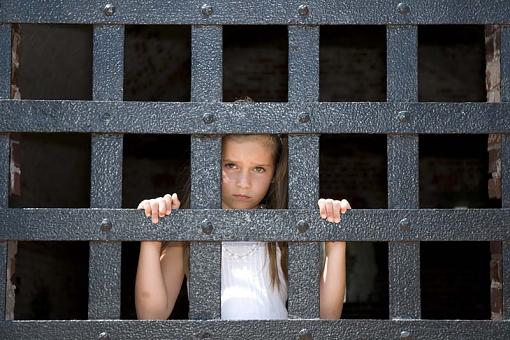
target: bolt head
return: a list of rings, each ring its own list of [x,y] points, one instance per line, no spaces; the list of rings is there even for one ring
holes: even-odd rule
[[[107,219],[105,217],[101,223],[100,230],[103,232],[107,232],[111,231],[112,227],[112,223]]]
[[[298,14],[301,16],[308,16],[310,11],[308,6],[306,5],[300,5],[298,8]]]
[[[107,16],[113,16],[116,10],[116,8],[112,5],[114,4],[106,4],[103,10],[104,14]]]
[[[407,232],[411,231],[411,225],[410,221],[406,218],[403,218],[399,223],[399,224],[401,231]]]
[[[397,5],[397,9],[400,14],[404,16],[408,15],[410,12],[410,6],[405,3],[400,3]]]
[[[305,220],[300,220],[297,224],[297,228],[299,232],[300,233],[304,233],[309,229],[309,225],[308,222],[304,221]]]
[[[203,233],[207,235],[208,235],[212,234],[213,230],[213,226],[211,222],[210,221],[206,219],[201,224],[201,228]]]
[[[209,124],[213,123],[215,121],[215,117],[213,113],[207,113],[203,115],[203,119],[204,123]]]
[[[212,6],[207,4],[203,4],[201,7],[201,12],[203,16],[208,17],[212,15],[213,11]]]
[[[410,332],[408,331],[402,331],[400,335],[400,338],[410,338]]]
[[[401,123],[407,122],[409,119],[409,113],[406,111],[399,111],[397,115],[398,119]]]
[[[300,115],[299,113],[298,120],[299,122],[304,124],[305,123],[311,122],[310,121],[310,115],[307,113],[301,113]]]
[[[312,340],[313,338],[310,332],[306,329],[302,329],[299,333],[299,340]]]
[[[109,340],[109,337],[107,333],[105,332],[103,332],[99,334],[98,339],[103,340]]]

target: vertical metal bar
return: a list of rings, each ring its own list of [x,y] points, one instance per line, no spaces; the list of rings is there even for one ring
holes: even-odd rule
[[[318,243],[289,243],[289,295],[288,308],[289,318],[318,318],[320,314],[319,294],[320,280],[320,248]],[[289,102],[317,102],[319,97],[319,26],[289,26],[288,30],[289,42],[289,84],[288,94]],[[289,178],[289,209],[317,209],[317,202],[319,194],[319,135],[313,135],[302,136],[296,135],[289,135],[289,144],[288,174]]]
[[[190,319],[219,319],[221,315],[221,244],[209,242],[192,242],[190,248],[190,272],[189,283]],[[222,100],[222,26],[192,26],[192,78],[191,101],[196,102],[216,102]],[[191,139],[191,209],[204,209],[221,208],[221,137],[193,135]]]
[[[121,242],[103,242],[95,241],[90,243],[89,268],[89,298],[88,315],[89,319],[120,319],[121,255]],[[91,159],[91,207],[98,208],[120,208],[122,203],[122,169],[123,139],[122,135],[93,134],[92,138]],[[93,95],[93,100],[122,100],[123,78],[124,32],[124,26],[108,25],[94,25],[94,32]],[[98,221],[98,234],[100,231],[99,226],[102,221]]]
[[[506,25],[501,27],[501,57],[500,61],[501,71],[501,102],[510,102],[510,26]],[[510,134],[503,134],[501,144],[501,180],[502,208],[510,208]],[[502,278],[503,290],[503,319],[510,320],[510,241],[505,241],[502,245],[502,264],[503,274]]]
[[[10,99],[11,70],[11,24],[0,24],[0,99]],[[8,134],[0,134],[0,208],[8,208],[8,201],[10,178],[10,142]],[[4,319],[6,315],[7,279],[8,281],[7,272],[8,247],[6,241],[0,241],[0,320]]]
[[[420,278],[420,246],[418,242],[390,242],[388,247],[389,265],[389,313],[391,319],[421,319]],[[412,209],[419,208],[419,140],[417,135],[387,135],[388,188],[388,209]],[[387,101],[416,102],[418,97],[417,50],[417,26],[387,26]],[[413,119],[412,112],[408,112],[409,120]]]

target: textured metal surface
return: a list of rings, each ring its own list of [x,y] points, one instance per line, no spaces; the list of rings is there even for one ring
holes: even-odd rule
[[[192,26],[192,67],[191,71],[192,77],[191,102],[221,102],[223,93],[222,88],[223,83],[223,50],[222,27],[214,26]],[[210,111],[204,111],[205,114]]]
[[[399,1],[371,0],[368,4],[354,0],[334,1],[319,0],[295,1],[262,0],[258,1],[240,0],[212,0],[207,2],[214,10],[211,16],[202,15],[201,7],[205,2],[189,1],[128,0],[112,2],[116,11],[111,15],[105,14],[106,1],[60,0],[35,1],[29,0],[3,0],[0,10],[0,22],[53,22],[76,23],[126,23],[149,24],[292,24],[300,23],[315,24],[398,24],[411,23],[415,24],[510,23],[510,3],[505,0],[493,0],[489,2],[481,0],[467,0],[463,1],[453,0],[411,0],[405,1],[409,8],[407,14],[397,8]],[[308,16],[298,9],[301,5],[308,6]]]
[[[420,272],[420,246],[418,242],[390,242],[388,246],[389,294],[389,314],[391,319],[421,319]],[[388,208],[413,209],[419,208],[419,150],[418,135],[388,135],[387,144]],[[387,27],[387,76],[388,81],[387,101],[414,102],[418,100],[418,80],[417,27],[413,26]],[[404,125],[416,119],[416,113],[404,110],[398,114],[398,121]],[[411,220],[407,219],[400,223],[401,230],[408,231],[414,228]]]
[[[191,243],[190,250],[190,270],[188,298],[190,302],[189,319],[219,319],[221,315],[221,244],[217,243],[204,242],[202,243]],[[192,79],[191,98],[192,102],[217,102],[222,100],[222,31],[221,27],[195,26],[192,29]],[[221,208],[221,136],[203,136],[193,135],[191,139],[191,209],[202,209]],[[204,233],[200,227],[203,235],[211,235],[216,232],[212,230],[210,234]],[[193,228],[194,224],[187,224],[188,228]]]
[[[121,266],[121,242],[90,242],[89,263],[89,290],[88,319],[116,319],[120,317]],[[122,135],[92,134],[91,150],[91,208],[120,208],[122,203],[122,179],[123,139]],[[96,25],[94,29],[93,93],[94,100],[122,100],[123,76],[123,56],[124,28],[120,26],[102,26]],[[108,228],[101,226],[97,232],[107,233]]]
[[[343,215],[341,224],[334,224],[320,219],[317,209],[307,210],[296,209],[288,210],[254,211],[200,210],[178,210],[168,219],[163,217],[156,227],[139,211],[124,209],[25,209],[0,209],[0,240],[151,240],[244,241],[250,240],[267,241],[285,240],[298,241],[346,240],[351,241],[418,241],[471,241],[510,240],[510,209],[471,209],[467,210],[449,209],[354,209]],[[209,235],[203,234],[201,224],[205,219],[210,220],[215,230]],[[298,233],[297,224],[300,220],[309,221],[310,227],[306,233]],[[112,222],[111,232],[101,232],[101,224],[105,217]],[[406,217],[409,221],[410,228],[401,228],[399,222]]]
[[[289,26],[288,31],[289,43],[288,88],[288,101],[292,103],[307,102],[317,102],[319,98],[319,26]],[[310,113],[308,110],[302,113]]]
[[[510,133],[510,121],[507,116],[510,111],[510,103],[407,103],[403,102],[305,103],[240,103],[192,103],[73,101],[43,101],[21,100],[12,101],[0,100],[0,110],[4,117],[0,122],[0,132],[100,132],[200,134],[245,133],[263,132],[270,133],[375,133]],[[213,123],[205,124],[202,118],[205,113],[212,113],[216,117]],[[299,113],[309,113],[311,120],[305,124],[299,122]],[[409,118],[402,123],[398,116],[400,111],[407,111]]]
[[[94,28],[94,39],[93,46],[94,52],[93,75],[93,92],[94,100],[122,100],[123,96],[123,82],[124,60],[124,26],[116,25],[96,25]]]
[[[289,317],[310,318],[319,318],[320,249],[319,243],[290,243],[289,248],[289,296],[288,307]],[[319,182],[319,136],[294,136],[290,135],[289,140],[289,163],[288,167],[289,181],[289,209],[313,209],[318,210],[316,207],[318,198]],[[295,229],[298,222],[294,222],[294,226],[288,229],[291,233],[306,236],[310,232],[309,228],[304,234]],[[311,219],[302,219],[311,225]]]
[[[504,26],[501,30],[501,52],[500,56],[501,74],[501,102],[510,102],[510,27]],[[502,208],[510,208],[510,134],[502,135],[501,156],[502,204]],[[510,242],[503,242],[502,247],[502,266],[503,276],[502,280],[503,284],[503,318],[510,321]]]
[[[288,310],[289,318],[318,318],[320,313],[319,295],[320,261],[320,248],[318,243],[289,243],[289,255]],[[288,99],[289,103],[310,102],[317,102],[319,97],[319,26],[314,26],[288,27],[289,53],[289,78]],[[319,185],[319,136],[302,136],[290,135],[288,145],[288,167],[289,183],[288,192],[289,198],[288,209],[314,209],[317,205]],[[298,112],[298,123],[309,126],[309,120],[310,112]],[[309,13],[308,7],[305,12],[301,6],[301,13]]]
[[[219,319],[221,315],[221,244],[207,242],[205,243],[192,243],[190,251],[190,263],[189,294],[190,308],[189,315],[190,319]],[[220,187],[221,179],[220,159],[221,155],[221,137],[203,137],[193,136],[191,146],[192,181],[191,202],[191,208],[196,209],[221,208],[221,191]],[[209,235],[203,233],[200,224],[205,220],[210,218],[206,212],[196,223],[187,223],[183,225],[192,230],[196,230],[199,234],[210,237],[216,235],[219,226],[214,225],[214,231]],[[229,224],[221,224],[225,226]]]
[[[10,99],[11,81],[11,24],[0,24],[0,99]]]
[[[74,321],[6,321],[0,322],[0,328],[5,339],[46,339],[50,338],[63,339],[97,339],[101,333],[106,333],[110,339],[260,339],[297,339],[302,330],[306,329],[314,339],[400,339],[403,332],[407,332],[412,339],[506,339],[510,333],[510,321],[498,321],[478,320],[470,321],[448,320],[334,320],[269,320],[229,321],[221,320],[199,321],[176,320],[170,321],[147,321],[125,320],[111,321],[78,320]],[[44,334],[41,329],[45,330]]]
[[[6,99],[10,98],[11,70],[11,25],[1,24],[0,27],[0,99]],[[10,140],[8,134],[0,134],[0,208],[8,208],[8,199],[10,188]],[[6,301],[8,253],[8,243],[2,241],[0,244],[0,320],[3,320],[6,314]]]

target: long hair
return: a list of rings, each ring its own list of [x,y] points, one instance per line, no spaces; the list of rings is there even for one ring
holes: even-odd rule
[[[288,166],[288,142],[286,136],[272,135],[267,134],[253,135],[227,135],[222,138],[224,143],[228,138],[246,136],[266,136],[270,138],[271,145],[273,146],[273,157],[275,165],[275,171],[268,191],[261,202],[266,209],[286,209],[288,205],[288,174],[287,170]],[[281,259],[280,263],[286,282],[288,279],[288,247],[287,242],[267,242],[267,248],[269,259],[269,272],[272,286],[279,288],[281,283],[278,273],[277,252],[278,247],[281,253]],[[191,182],[189,176],[184,185],[180,208],[190,208]],[[184,268],[186,276],[189,277],[189,243],[186,243],[184,255]],[[163,241],[161,249],[162,255],[170,243],[169,241]]]

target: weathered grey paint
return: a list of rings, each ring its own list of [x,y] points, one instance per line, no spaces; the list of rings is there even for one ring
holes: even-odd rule
[[[387,134],[400,133],[404,134],[479,133],[510,133],[510,121],[507,116],[510,111],[510,103],[465,103],[347,102],[324,102],[318,103],[300,102],[278,103],[235,103],[131,102],[109,101],[66,101],[0,100],[0,109],[4,119],[0,127],[0,132],[70,132],[125,133],[209,134],[242,133],[361,133]],[[299,122],[300,113],[310,113],[310,121],[306,123]],[[214,121],[208,124],[204,120],[204,114],[214,114]],[[408,113],[406,120],[401,117],[402,110]]]
[[[89,319],[120,319],[121,271],[121,242],[113,242],[91,241],[89,255],[89,286],[88,293],[89,297],[88,312]],[[122,135],[92,134],[91,139],[91,199],[90,204],[92,208],[120,208],[122,203],[122,179],[123,139]],[[123,90],[124,34],[124,26],[104,25],[94,25],[93,52],[93,99],[107,101],[121,101]],[[105,221],[103,228],[107,228],[108,221]]]
[[[349,320],[275,320],[227,321],[223,320],[193,321],[182,320],[162,321],[137,321],[129,320],[101,321],[97,320],[47,321],[0,321],[0,328],[5,339],[45,339],[49,338],[68,339],[80,338],[87,339],[113,339],[138,339],[143,338],[154,339],[301,339],[300,334],[307,333],[314,339],[456,339],[507,339],[510,332],[510,321],[470,320]]]
[[[245,241],[249,240],[268,241],[286,240],[298,242],[332,240],[365,241],[469,241],[510,240],[510,209],[471,209],[467,210],[451,209],[353,209],[343,216],[340,226],[321,219],[317,209],[307,210],[301,209],[246,211],[195,209],[190,210],[184,209],[173,212],[171,218],[164,217],[154,226],[141,211],[130,209],[64,209],[24,208],[22,209],[0,209],[0,240],[90,240],[113,241],[153,240],[236,241]],[[211,234],[202,233],[202,222],[206,219],[211,222],[213,229]],[[298,229],[298,224],[300,220],[309,221],[309,229],[302,234]],[[101,231],[101,224],[105,218],[112,223],[111,231]],[[400,223],[406,218],[408,223]],[[261,225],[271,227],[261,229]]]
[[[399,1],[375,0],[364,2],[354,0],[332,1],[321,0],[297,1],[261,0],[257,1],[245,0],[214,0],[203,2],[176,0],[169,1],[147,0],[141,1],[133,0],[115,1],[49,0],[43,1],[21,0],[3,0],[0,15],[0,22],[92,23],[145,24],[191,24],[195,25],[228,24],[399,24],[456,24],[471,23],[475,24],[510,23],[510,3],[505,0],[493,0],[489,2],[482,0],[433,0],[423,1],[417,0],[401,1],[408,5],[408,12],[399,10]],[[212,13],[208,17],[200,11],[203,4],[211,5]],[[109,3],[116,8],[112,16],[105,15],[105,5]],[[307,16],[299,15],[298,6],[306,4],[309,9]]]
[[[510,26],[503,26],[501,34],[501,55],[500,59],[501,75],[501,101],[506,103],[510,102]],[[501,154],[502,208],[510,208],[510,134],[507,133],[502,136]],[[507,241],[502,243],[502,266],[503,276],[502,280],[503,284],[502,290],[503,302],[503,318],[510,321],[510,242]],[[510,120],[510,114],[507,114],[508,120]]]
[[[389,314],[391,319],[421,319],[420,273],[420,242],[389,242],[388,247],[389,293]],[[388,26],[387,31],[387,98],[389,102],[416,102],[418,98],[418,55],[417,26],[405,25],[401,26]],[[388,208],[413,209],[419,209],[419,165],[418,134],[387,134],[387,142]],[[397,114],[401,124],[416,119],[417,113],[402,110]],[[402,228],[408,227],[404,221]]]
[[[190,319],[219,319],[221,315],[221,243],[204,242],[196,243],[190,244],[190,272],[189,283]],[[222,66],[223,62],[222,53],[222,28],[211,26],[193,26],[192,31],[192,81],[191,96],[192,104],[195,105],[199,102],[222,102]],[[210,136],[192,135],[191,140],[191,209],[221,209],[221,136]],[[206,124],[207,119],[215,120],[212,112],[205,112],[202,116],[202,124]],[[200,221],[201,226],[207,223],[207,217]],[[191,225],[187,224],[188,228],[199,224]]]

